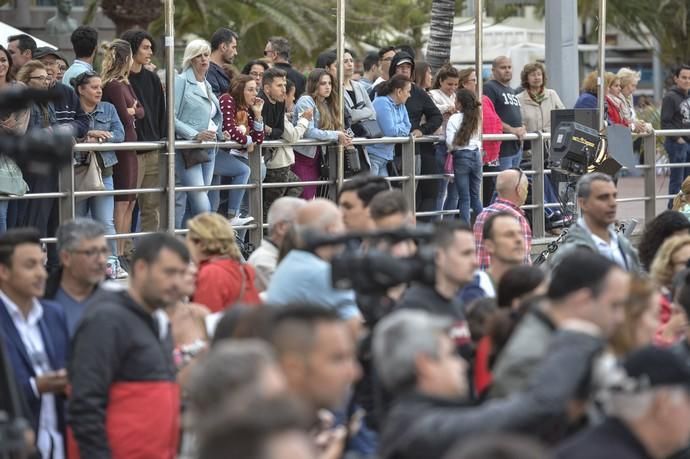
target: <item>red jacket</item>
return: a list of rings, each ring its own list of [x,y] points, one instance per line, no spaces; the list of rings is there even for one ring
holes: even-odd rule
[[[497,114],[492,101],[485,94],[482,98],[483,134],[503,134],[503,126],[500,118]],[[488,164],[497,160],[499,156],[501,144],[501,141],[483,141],[483,149],[485,153],[483,160],[483,164]]]
[[[261,303],[255,285],[255,271],[251,265],[241,263],[229,258],[213,258],[200,263],[197,277],[196,288],[192,301],[206,306],[213,312],[219,312],[236,303],[255,304]]]

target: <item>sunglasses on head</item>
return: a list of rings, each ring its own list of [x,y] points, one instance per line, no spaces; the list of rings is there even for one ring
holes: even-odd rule
[[[76,88],[77,87],[86,84],[91,78],[100,76],[97,72],[88,70],[80,74],[76,77],[71,80],[72,85]]]

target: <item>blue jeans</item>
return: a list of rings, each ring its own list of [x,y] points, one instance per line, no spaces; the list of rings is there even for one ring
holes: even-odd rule
[[[195,165],[188,169],[185,168],[184,162],[180,151],[176,152],[175,159],[176,186],[209,186],[212,181],[216,152],[215,148],[208,150],[210,161],[205,163]],[[175,224],[177,229],[181,229],[185,214],[187,203],[189,200],[190,208],[190,218],[200,213],[212,211],[207,191],[195,191],[193,192],[176,192]]]
[[[690,146],[686,143],[677,143],[674,139],[668,138],[663,142],[668,155],[669,163],[681,163],[690,162]],[[669,194],[675,195],[680,191],[683,180],[690,175],[690,167],[682,167],[680,168],[670,168],[669,189]]]
[[[439,193],[437,203],[437,210],[453,210],[458,209],[458,198],[457,189],[454,182],[451,181],[450,178],[442,179],[442,183],[439,189]],[[441,142],[435,145],[435,154],[438,170],[444,172],[447,153],[447,148],[446,144]],[[454,218],[453,214],[446,217],[449,218]]]
[[[86,199],[82,199],[75,202],[75,215],[78,217],[89,217],[103,224],[106,230],[105,235],[116,235],[114,223],[114,196],[108,196],[102,195],[100,196],[93,196]],[[103,181],[106,190],[111,191],[114,189],[113,176],[104,176]],[[107,241],[112,253],[117,255],[116,240],[112,239]]]
[[[516,154],[509,156],[505,156],[499,157],[499,170],[501,171],[513,168],[519,168],[522,160],[522,156],[523,152],[521,148]]]
[[[389,160],[370,154],[369,156],[371,168],[370,171],[371,175],[375,176],[388,177],[388,172],[387,165],[389,162]]]
[[[230,178],[227,184],[238,185],[247,184],[250,173],[250,169],[241,159],[225,150],[219,150],[216,156],[214,168],[214,175],[212,181],[213,186],[221,184],[221,177],[226,177]],[[228,214],[237,215],[243,198],[245,194],[245,189],[238,190],[229,190],[228,197]],[[220,191],[209,191],[209,198],[212,210],[217,212],[220,200]]]
[[[459,202],[458,206],[460,218],[470,224],[470,207],[476,218],[483,209],[480,192],[482,177],[482,160],[481,153],[478,149],[468,150],[466,149],[453,151],[453,163],[455,178],[455,184],[459,198]]]

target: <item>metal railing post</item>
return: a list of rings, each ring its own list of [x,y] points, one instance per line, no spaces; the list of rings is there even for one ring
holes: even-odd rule
[[[644,195],[648,198],[645,202],[645,210],[644,212],[645,222],[651,221],[656,215],[656,173],[657,171],[655,166],[656,162],[656,133],[652,131],[652,134],[643,138],[643,144],[644,164],[650,167],[643,169],[644,187]]]
[[[249,197],[249,214],[254,217],[254,224],[256,224],[256,228],[250,230],[249,237],[250,243],[257,247],[261,242],[263,235],[263,223],[264,219],[263,212],[263,198],[261,166],[262,164],[262,154],[261,145],[256,145],[254,151],[249,154],[250,177],[249,182],[257,187],[246,190]]]
[[[165,207],[167,212],[165,224],[161,218],[161,224],[168,232],[174,232],[175,228],[175,112],[174,93],[175,72],[174,49],[174,0],[165,0],[165,46],[166,80],[167,118],[167,134],[166,153],[164,156],[167,160],[166,189],[167,202]]]
[[[532,213],[533,237],[540,239],[545,237],[545,228],[544,185],[546,179],[544,175],[544,141],[543,134],[539,131],[537,140],[532,142],[532,168],[535,172],[532,182],[532,203],[537,206]]]
[[[413,215],[416,213],[416,185],[415,162],[415,146],[414,137],[410,135],[408,142],[402,144],[402,152],[401,156],[402,162],[402,175],[410,178],[402,182],[402,190],[410,206],[410,209]]]
[[[344,176],[344,155],[339,153],[344,149],[339,145],[335,146],[329,145],[322,150],[326,151],[329,174],[328,176],[332,183],[327,186],[328,193],[327,198],[334,201],[336,200],[340,184],[341,168]],[[334,176],[336,180],[333,180]]]
[[[66,221],[75,218],[75,199],[74,192],[75,188],[74,173],[74,167],[70,161],[70,163],[60,168],[58,175],[58,191],[64,193],[68,194],[62,198],[58,198],[59,202],[59,223],[61,224]]]

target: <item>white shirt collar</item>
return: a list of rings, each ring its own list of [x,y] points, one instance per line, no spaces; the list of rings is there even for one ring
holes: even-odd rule
[[[33,306],[26,319],[25,320],[24,315],[18,306],[0,289],[0,300],[2,300],[8,312],[15,322],[18,320],[25,321],[30,326],[35,326],[41,319],[43,315],[43,308],[39,301],[35,298],[33,300]]]

